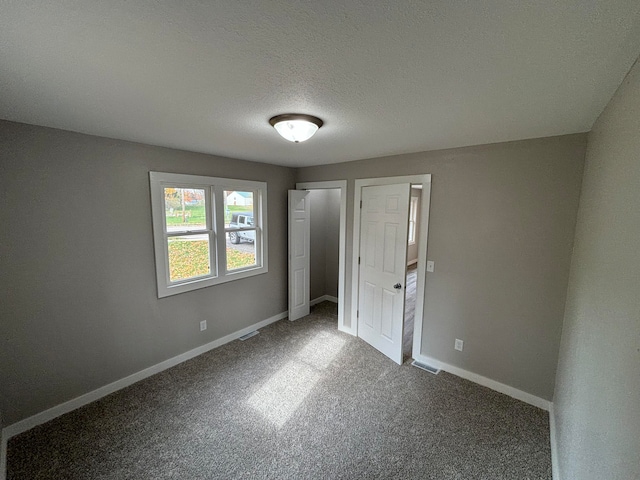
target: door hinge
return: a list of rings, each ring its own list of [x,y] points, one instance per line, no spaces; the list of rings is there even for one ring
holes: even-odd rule
[[[357,310],[357,318],[359,318],[359,310]]]
[[[361,261],[361,257],[359,257],[358,260],[358,265],[360,265]]]
[[[361,199],[360,204],[360,208],[361,210],[363,206],[363,202]]]

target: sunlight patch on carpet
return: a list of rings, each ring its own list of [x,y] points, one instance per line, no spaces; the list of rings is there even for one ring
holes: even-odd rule
[[[322,377],[322,371],[328,367],[344,346],[346,341],[338,336],[324,333],[319,333],[311,340],[296,354],[294,359],[288,362],[280,369],[258,390],[247,401],[248,405],[257,411],[267,420],[274,424],[277,428],[281,428],[292,416]]]
[[[314,367],[320,370],[327,368],[344,346],[346,342],[346,340],[335,335],[323,334],[318,334],[297,354],[297,358]]]

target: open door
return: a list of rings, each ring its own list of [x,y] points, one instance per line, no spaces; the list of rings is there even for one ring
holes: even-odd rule
[[[289,264],[288,268],[289,290],[289,320],[295,320],[309,314],[310,310],[309,288],[310,270],[310,218],[309,191],[301,190],[288,190],[289,208],[288,230],[289,234]]]
[[[360,250],[358,310],[358,336],[397,363],[402,364],[402,344],[404,305],[404,284],[405,280],[410,183],[403,184],[372,186],[362,187],[362,209],[360,219]]]

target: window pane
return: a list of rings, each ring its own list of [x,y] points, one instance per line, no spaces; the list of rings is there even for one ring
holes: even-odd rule
[[[226,247],[227,270],[230,271],[242,268],[256,266],[255,235],[256,231],[252,230],[243,232],[227,232],[227,249]]]
[[[250,226],[254,226],[254,200],[255,196],[253,191],[224,190],[223,197],[224,195],[225,223],[225,228],[240,228]]]
[[[173,237],[168,237],[168,252],[170,276],[170,281],[173,282],[203,275],[210,274],[209,236],[204,234],[202,235],[189,235]]]
[[[415,222],[417,218],[418,197],[413,197],[411,198],[410,209],[410,220]]]
[[[164,194],[167,232],[184,231],[206,229],[206,216],[205,189],[164,187]]]

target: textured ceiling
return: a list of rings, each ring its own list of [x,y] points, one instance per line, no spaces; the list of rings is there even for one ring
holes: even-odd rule
[[[0,2],[0,118],[164,146],[292,166],[314,165],[401,153],[588,131],[640,52],[640,2],[636,0],[542,0],[523,2],[510,0],[440,1],[323,0],[199,1],[164,2],[147,0],[72,1],[8,0]],[[326,124],[309,142],[296,145],[282,140],[267,122],[272,115],[291,112],[320,116]]]

